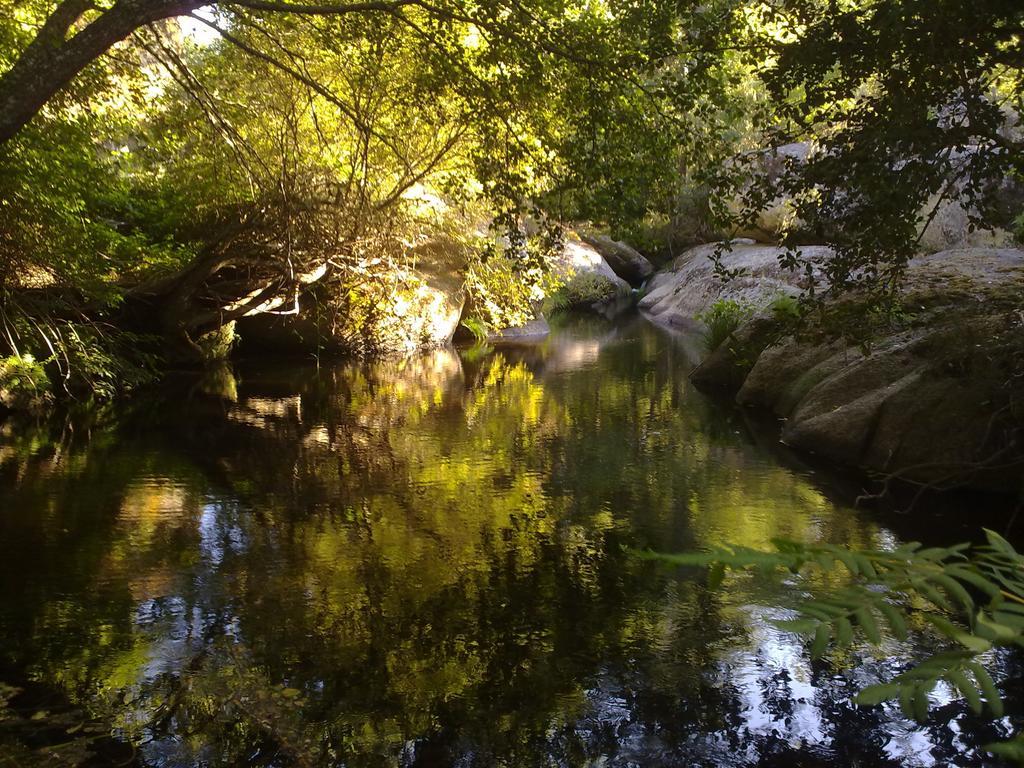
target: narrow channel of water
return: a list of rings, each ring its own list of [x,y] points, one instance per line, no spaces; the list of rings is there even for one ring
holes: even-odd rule
[[[548,766],[975,765],[986,763],[979,745],[1006,735],[1010,722],[985,725],[939,687],[934,721],[923,728],[903,719],[896,708],[857,709],[849,699],[859,687],[891,674],[927,645],[926,639],[856,655],[853,667],[810,660],[802,640],[771,625],[797,597],[783,585],[751,575],[731,575],[712,593],[697,570],[669,570],[629,554],[637,547],[679,552],[725,542],[765,548],[774,537],[882,548],[937,532],[855,509],[816,474],[793,463],[748,428],[741,413],[705,398],[688,384],[683,342],[635,317],[618,324],[570,321],[541,346],[488,352],[439,350],[405,360],[321,367],[275,363],[211,385],[188,386],[64,423],[5,424],[0,435],[0,683],[28,689],[10,702],[29,721],[33,686],[58,693],[65,708],[88,712],[90,729],[140,744],[136,761],[146,765]],[[29,732],[0,724],[0,742]],[[964,537],[947,531],[936,544]],[[1010,660],[992,659],[997,674]]]

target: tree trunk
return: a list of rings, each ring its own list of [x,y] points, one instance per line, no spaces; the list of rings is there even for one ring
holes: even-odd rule
[[[92,5],[91,0],[64,0],[58,6],[12,68],[0,78],[0,145],[11,139],[32,119],[53,96],[66,86],[89,64],[142,26],[163,19],[185,14],[210,2],[202,0],[120,0],[68,39],[67,34],[72,27]]]

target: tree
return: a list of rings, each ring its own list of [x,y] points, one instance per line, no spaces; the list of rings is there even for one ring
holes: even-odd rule
[[[783,240],[791,247],[790,264],[805,266],[797,253],[800,242],[827,242],[835,247],[836,257],[822,267],[833,294],[858,286],[889,291],[898,286],[907,261],[918,252],[921,234],[942,204],[956,199],[967,209],[974,227],[1010,226],[1021,208],[1020,197],[1006,182],[1024,175],[1024,137],[1017,126],[1024,106],[1023,52],[1024,6],[1011,0],[923,2],[919,0],[826,3],[815,0],[785,0],[744,10],[748,22],[730,33],[727,44],[742,48],[778,111],[766,128],[763,151],[750,153],[717,176],[725,198],[742,186],[744,209],[738,218],[742,225],[779,195],[793,200],[796,224]],[[813,148],[806,161],[787,160],[782,173],[760,171],[763,156],[781,144],[808,141]]]
[[[579,171],[600,156],[604,179],[630,178],[641,168],[662,168],[660,152],[672,140],[649,141],[640,155],[621,137],[657,134],[652,95],[637,75],[667,52],[677,23],[671,4],[650,0],[609,13],[569,3],[503,1],[479,5],[457,1],[313,5],[253,2],[223,3],[201,21],[218,30],[219,42],[202,51],[185,44],[162,18],[189,11],[200,3],[139,3],[123,0],[106,7],[32,5],[6,44],[7,70],[0,82],[10,120],[0,154],[7,186],[0,195],[14,204],[4,209],[10,324],[7,346],[17,352],[19,335],[45,339],[42,355],[64,347],[61,324],[99,318],[97,336],[113,327],[161,337],[160,354],[197,355],[199,337],[249,313],[292,308],[297,293],[317,291],[350,312],[351,287],[389,272],[408,249],[427,229],[445,230],[444,222],[427,223],[407,198],[418,187],[458,208],[486,205],[495,229],[508,234],[503,249],[519,282],[535,279],[541,261],[519,232],[527,208],[542,221],[555,193],[591,180]],[[84,166],[46,210],[68,214],[39,221],[38,204],[51,176],[72,157]],[[23,275],[38,273],[61,292],[63,306],[52,312],[54,290],[46,289],[43,304],[28,305]],[[601,94],[615,104],[619,135],[615,143],[592,139],[608,124],[601,98],[579,99],[579,93]],[[120,123],[96,107],[105,98],[118,103],[132,88],[139,93]],[[28,41],[22,28],[38,18],[41,31]],[[157,63],[168,76],[150,75]]]

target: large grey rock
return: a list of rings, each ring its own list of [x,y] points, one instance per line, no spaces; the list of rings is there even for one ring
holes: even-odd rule
[[[968,201],[964,180],[970,175],[960,173],[975,156],[977,147],[967,147],[952,155],[953,188],[932,196],[918,213],[919,248],[922,252],[933,253],[955,248],[1002,248],[1016,246],[1014,235],[1008,230],[1010,222],[1019,212],[1024,199],[1024,185],[1009,177],[997,183],[997,197],[1004,202],[998,215],[1001,220],[986,228],[974,228],[971,223],[971,214],[977,212]],[[734,236],[750,238],[762,243],[779,243],[786,233],[800,229],[802,223],[796,218],[793,198],[781,196],[768,202],[751,223],[734,232]],[[815,150],[808,142],[800,142],[751,153],[754,158],[752,170],[772,182],[777,181],[788,166],[804,164]],[[1020,131],[1018,116],[1008,113],[1003,132]],[[740,198],[728,203],[731,214],[740,214],[742,207]]]
[[[733,241],[731,251],[723,253],[722,264],[730,270],[741,270],[741,275],[724,282],[716,272],[711,258],[718,246],[712,243],[688,250],[677,259],[670,269],[655,276],[649,283],[647,292],[639,303],[639,308],[659,323],[683,327],[691,326],[698,322],[696,317],[719,299],[732,300],[756,310],[763,308],[782,295],[796,296],[808,286],[806,275],[802,272],[787,269],[781,266],[780,259],[787,251],[777,247],[753,244],[750,240]],[[831,249],[823,246],[809,246],[801,249],[804,257],[818,264],[832,255]]]
[[[531,344],[544,340],[550,333],[550,327],[547,321],[542,315],[522,325],[499,330],[488,335],[486,341],[491,344],[506,345]]]
[[[642,254],[627,244],[599,234],[581,234],[581,239],[599,252],[615,274],[633,286],[640,286],[655,272],[654,267]]]
[[[878,331],[869,351],[826,338],[775,340],[754,322],[736,332],[735,339],[753,337],[762,341],[745,346],[757,359],[731,360],[718,349],[694,372],[697,382],[734,388],[739,403],[769,408],[785,419],[782,439],[796,448],[813,451],[836,461],[939,486],[954,482],[993,489],[1018,490],[1024,471],[1024,321],[1020,308],[1024,289],[1024,251],[1008,249],[958,249],[926,256],[912,262],[904,291],[905,306],[918,314],[900,327]]]
[[[570,298],[571,306],[576,309],[586,309],[610,318],[620,314],[632,305],[632,288],[626,281],[617,275],[597,249],[571,232],[567,237],[563,251],[552,261],[552,271],[565,281],[565,291]]]
[[[998,202],[994,209],[985,213],[989,226],[982,228],[972,227],[971,218],[979,219],[977,208],[970,203],[966,186],[970,177],[970,165],[978,159],[978,147],[968,146],[950,155],[953,176],[949,189],[944,189],[942,195],[936,194],[929,199],[919,213],[919,248],[926,253],[934,253],[956,248],[1006,248],[1016,246],[1015,237],[1008,229],[1024,204],[1024,187],[1019,180],[1009,177],[989,183],[985,193],[994,197]],[[1006,128],[1011,129],[1008,121]]]
[[[800,225],[795,216],[793,202],[789,197],[781,196],[772,200],[757,215],[753,222],[733,234],[738,237],[749,238],[762,243],[778,243],[785,232]],[[778,180],[789,165],[804,163],[813,150],[809,142],[797,142],[754,153],[754,171],[760,176],[765,176],[772,182]],[[729,211],[735,215],[741,212],[742,204],[739,198],[728,203]]]

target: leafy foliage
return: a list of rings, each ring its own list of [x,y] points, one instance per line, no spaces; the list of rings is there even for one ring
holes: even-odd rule
[[[718,299],[705,311],[697,315],[697,319],[701,321],[706,327],[703,339],[706,350],[712,352],[728,339],[737,329],[753,315],[753,308],[747,305],[731,299]]]
[[[43,366],[30,355],[13,355],[0,359],[0,405],[14,406],[40,402],[49,397],[51,388],[49,379]]]
[[[828,242],[837,255],[821,266],[830,293],[862,288],[888,292],[898,285],[908,260],[918,252],[923,231],[943,204],[954,201],[965,208],[972,229],[1007,225],[1016,213],[1012,179],[1020,176],[1024,145],[1017,126],[1024,99],[1019,38],[1024,11],[1019,3],[997,0],[979,3],[956,0],[933,3],[916,0],[834,3],[787,0],[743,9],[750,23],[730,34],[735,43],[746,43],[749,63],[779,111],[765,124],[763,147],[739,157],[718,173],[719,215],[742,227],[780,198],[792,201],[792,224],[782,235],[790,250],[785,262],[800,269],[807,266],[796,247],[803,241]],[[805,158],[786,157],[775,148],[801,140],[810,149]],[[738,192],[743,210],[732,216],[722,203]]]
[[[781,570],[806,577],[813,570],[826,574],[847,573],[847,583],[799,602],[799,618],[777,622],[780,628],[811,637],[810,654],[819,659],[830,646],[848,647],[859,637],[876,646],[883,642],[883,626],[898,640],[906,640],[912,619],[922,619],[949,642],[950,648],[922,661],[885,683],[869,686],[857,695],[858,704],[875,705],[895,698],[906,716],[923,723],[928,717],[929,694],[941,680],[958,690],[972,711],[995,718],[1003,717],[1003,705],[997,686],[978,658],[996,647],[1024,647],[1024,556],[1000,535],[986,529],[986,545],[959,544],[948,548],[924,547],[913,541],[891,551],[850,549],[826,544],[801,544],[776,539],[774,553],[743,547],[724,547],[705,553],[671,555],[648,553],[649,557],[677,565],[709,567],[709,586],[718,588],[728,569]],[[995,751],[1018,760],[1024,757],[1024,737],[992,747]]]

